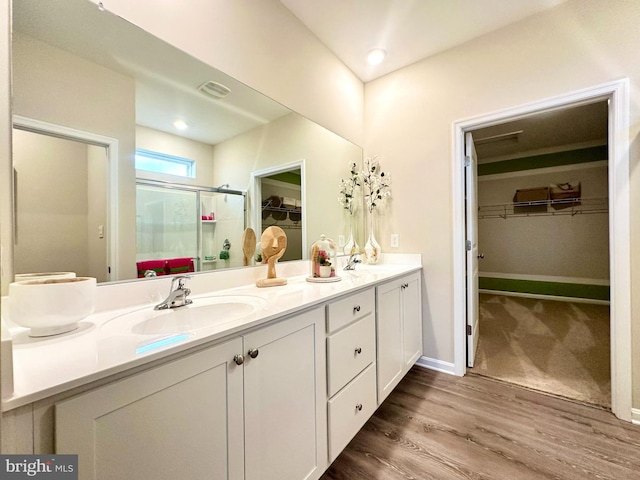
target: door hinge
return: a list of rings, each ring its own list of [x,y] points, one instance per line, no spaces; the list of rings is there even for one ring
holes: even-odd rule
[[[468,324],[467,327],[467,335],[472,335],[472,326]]]
[[[465,156],[464,161],[464,167],[469,167],[471,163],[471,160],[469,156]]]
[[[471,240],[466,240],[465,245],[465,247],[467,251],[471,251],[472,247],[472,245]]]

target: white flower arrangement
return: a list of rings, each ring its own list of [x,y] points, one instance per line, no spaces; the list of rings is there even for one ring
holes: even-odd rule
[[[390,175],[382,171],[377,154],[373,157],[367,157],[364,162],[364,168],[360,174],[366,192],[364,194],[368,210],[371,214],[376,206],[380,204],[383,200],[391,195],[390,183],[391,183]]]
[[[354,209],[354,202],[356,189],[361,186],[361,174],[357,171],[357,167],[356,163],[351,163],[350,178],[340,180],[340,188],[339,201],[343,208],[349,211],[349,215],[353,215]]]

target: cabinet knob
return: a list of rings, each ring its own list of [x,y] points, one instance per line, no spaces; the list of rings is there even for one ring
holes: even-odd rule
[[[363,407],[364,406],[360,403],[356,405],[356,409],[357,411],[361,411]]]
[[[238,365],[242,365],[244,362],[244,356],[240,354],[236,354],[233,359],[236,364]]]
[[[355,350],[355,354],[360,354],[362,353],[362,349],[361,347],[357,347]]]
[[[408,288],[409,284],[407,283],[405,283],[401,285],[401,289],[405,289]]]
[[[260,351],[256,348],[251,348],[250,350],[249,348],[248,354],[251,358],[255,358],[258,356],[259,352]]]
[[[358,312],[360,312],[361,308],[360,305],[358,305],[353,308],[353,310],[354,314]]]

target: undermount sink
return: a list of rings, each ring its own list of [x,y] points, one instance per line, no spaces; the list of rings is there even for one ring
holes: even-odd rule
[[[102,333],[110,334],[159,335],[191,332],[218,324],[225,323],[245,318],[265,306],[267,302],[263,298],[251,296],[210,296],[208,297],[194,298],[192,304],[186,306],[161,310],[155,310],[151,307],[121,315],[106,322],[102,327]]]

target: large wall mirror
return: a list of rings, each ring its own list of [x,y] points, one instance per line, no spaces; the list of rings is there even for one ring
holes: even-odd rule
[[[271,182],[263,195],[283,198],[294,215],[267,215],[272,225],[280,222],[299,238],[301,255],[305,258],[309,246],[323,233],[336,239],[349,231],[349,219],[337,200],[340,179],[348,175],[350,164],[363,160],[361,148],[290,110],[223,73],[199,61],[87,0],[46,1],[20,0],[13,2],[12,72],[14,130],[13,137],[16,213],[13,225],[1,225],[15,237],[14,258],[5,259],[4,269],[15,274],[48,271],[69,271],[97,277],[102,282],[136,279],[140,262],[185,257],[196,260],[196,270],[242,266],[241,235],[245,226],[251,226],[260,237],[263,216],[251,210],[264,208],[266,199],[254,197],[255,172],[277,171],[280,166],[298,165],[298,179],[287,185],[286,175]],[[147,160],[161,164],[160,169],[135,168]],[[219,254],[226,249],[228,255],[221,259]],[[362,236],[362,224],[355,229]],[[168,163],[177,170],[164,169]]]

